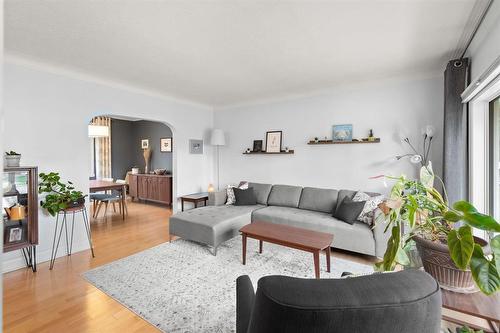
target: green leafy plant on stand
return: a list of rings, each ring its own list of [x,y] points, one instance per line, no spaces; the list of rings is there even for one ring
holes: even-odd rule
[[[404,265],[409,265],[409,258],[405,250],[413,240],[414,237],[419,237],[435,242],[440,242],[448,246],[450,257],[458,268],[464,270],[469,269],[476,284],[483,293],[491,295],[500,289],[500,234],[490,239],[491,254],[485,254],[481,245],[473,236],[473,228],[493,233],[500,232],[500,224],[490,216],[479,213],[473,205],[466,201],[455,202],[451,208],[441,194],[433,187],[426,186],[419,181],[408,179],[404,176],[398,177],[383,176],[396,182],[385,205],[384,214],[380,215],[387,223],[386,232],[390,229],[391,235],[388,241],[387,248],[382,261],[376,264],[376,270],[387,271],[394,270],[397,264]],[[411,229],[408,233],[402,234],[402,229],[405,224]]]
[[[54,216],[59,212],[70,207],[81,205],[85,202],[85,197],[82,192],[76,190],[71,181],[66,182],[62,182],[58,172],[51,172],[49,173],[39,173],[40,180],[38,190],[39,194],[45,194],[44,200],[41,201],[41,205],[50,215]]]

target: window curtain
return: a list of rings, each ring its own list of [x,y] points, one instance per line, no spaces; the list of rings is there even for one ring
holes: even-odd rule
[[[467,104],[463,104],[461,95],[469,83],[469,71],[470,65],[468,57],[463,59],[453,60],[448,63],[444,75],[444,131],[443,178],[447,191],[450,204],[460,200],[468,200],[468,195],[469,178],[468,171],[468,111]]]
[[[93,125],[107,126],[109,130],[109,135],[106,137],[99,137],[95,138],[95,142],[96,170],[96,175],[97,179],[107,178],[111,178],[111,119],[108,117],[95,117],[92,121]]]

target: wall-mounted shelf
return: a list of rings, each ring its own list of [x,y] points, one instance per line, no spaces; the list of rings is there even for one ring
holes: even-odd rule
[[[244,154],[242,155],[253,155],[257,154],[264,155],[268,155],[285,154],[294,154],[294,150],[290,150],[287,152],[283,150],[284,151],[278,152],[264,152],[266,151],[257,152],[251,151],[247,153],[246,151],[242,153]]]
[[[308,142],[307,144],[310,145],[316,145],[335,144],[364,144],[379,143],[381,142],[380,138],[375,138],[375,140],[373,141],[364,140],[348,141],[343,141],[323,140],[318,140],[320,141],[316,142],[313,140]]]

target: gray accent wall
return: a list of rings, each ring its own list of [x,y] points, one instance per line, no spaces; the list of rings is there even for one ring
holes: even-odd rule
[[[127,171],[134,167],[138,167],[142,173],[145,165],[141,145],[141,139],[149,139],[149,146],[152,151],[150,165],[152,170],[159,168],[164,168],[171,172],[172,170],[172,153],[166,152],[160,152],[160,138],[172,137],[172,133],[169,127],[162,123],[149,121],[131,121],[119,119],[112,119],[111,124],[111,131],[112,177],[116,179],[124,179]]]

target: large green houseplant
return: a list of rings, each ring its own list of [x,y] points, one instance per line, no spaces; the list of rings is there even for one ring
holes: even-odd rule
[[[414,239],[422,239],[439,244],[446,244],[451,258],[455,266],[461,270],[470,270],[475,283],[482,292],[488,295],[495,293],[500,287],[500,234],[490,239],[491,254],[485,252],[480,239],[473,237],[473,227],[489,232],[500,232],[500,224],[492,217],[479,213],[472,204],[466,201],[457,201],[450,207],[441,194],[433,186],[425,186],[422,182],[408,179],[404,176],[398,177],[385,177],[396,181],[383,208],[384,214],[380,215],[386,219],[387,223],[386,232],[390,229],[391,235],[387,244],[387,249],[382,261],[376,264],[376,268],[383,271],[394,270],[397,264],[406,265],[410,262],[405,250]],[[401,232],[405,225],[409,228],[409,232]]]
[[[60,211],[71,207],[83,205],[85,201],[85,197],[82,192],[76,190],[71,181],[66,182],[62,182],[59,173],[53,172],[48,173],[39,173],[40,181],[38,190],[40,194],[45,194],[45,198],[41,201],[41,205],[50,215],[55,216]]]

